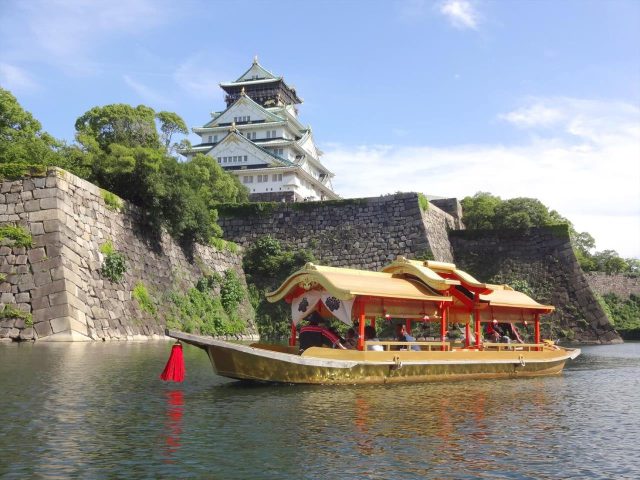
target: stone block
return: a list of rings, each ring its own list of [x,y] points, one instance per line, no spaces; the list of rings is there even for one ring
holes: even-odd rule
[[[18,283],[18,288],[19,292],[23,292],[33,290],[35,287],[33,276],[29,274],[24,274],[26,275],[22,275],[22,277]]]
[[[45,250],[44,248],[40,247],[38,248],[34,248],[30,249],[27,253],[27,255],[31,264],[38,262],[42,260],[46,257]]]
[[[35,288],[32,294],[32,298],[38,298],[49,295],[53,293],[60,292],[65,290],[65,282],[62,278],[61,280],[56,280],[49,284],[39,287]]]
[[[34,338],[34,328],[32,327],[28,327],[21,330],[19,338],[22,340],[33,340]]]
[[[44,230],[46,233],[55,232],[60,232],[63,226],[63,224],[57,219],[53,219],[55,220],[44,220],[43,222],[43,226]]]
[[[40,209],[40,200],[29,200],[24,203],[24,211],[27,212],[32,212],[36,211]]]
[[[52,306],[59,305],[68,304],[68,292],[64,291],[60,292],[57,292],[52,294],[48,296],[50,305]]]
[[[51,327],[54,334],[65,331],[70,330],[70,319],[67,317],[58,317],[60,318],[55,318],[50,321]]]
[[[42,189],[38,189],[33,192],[33,195],[34,199],[39,199],[56,197],[57,188],[44,188]]]
[[[48,336],[54,333],[53,332],[53,331],[50,324],[48,320],[44,321],[43,321],[36,323],[35,322],[33,327],[35,331],[40,338]]]
[[[18,303],[22,303],[31,301],[30,300],[30,294],[27,292],[23,293],[19,293],[15,296],[17,304]]]
[[[37,223],[31,223],[29,226],[32,235],[34,236],[43,234],[44,232],[43,224],[39,222],[35,222]]]
[[[42,210],[31,212],[29,214],[29,222],[37,222],[53,220],[57,220],[63,223],[66,219],[66,215],[61,211],[57,209],[52,209],[48,210]]]
[[[43,297],[35,298],[32,299],[31,304],[33,310],[39,310],[47,308],[50,306],[48,295]]]
[[[15,296],[11,293],[9,293],[5,292],[0,295],[0,303],[9,304],[14,304],[15,302]]]
[[[34,323],[38,322],[47,321],[56,318],[65,317],[69,316],[69,306],[66,304],[52,306],[41,310],[34,310],[32,314]]]
[[[11,318],[5,318],[0,320],[0,328],[13,328],[15,324],[15,320],[17,319]]]
[[[36,287],[40,287],[51,283],[52,281],[51,273],[49,271],[46,271],[42,272],[34,273],[33,277],[34,283]]]
[[[26,265],[27,263],[27,259],[28,259],[27,255],[19,255],[16,257],[15,264],[18,265]]]
[[[45,233],[34,237],[33,242],[33,247],[48,247],[52,245],[57,245],[61,246],[61,237],[59,232],[51,232],[49,233]],[[54,255],[49,255],[50,258]],[[44,232],[44,226],[43,229]]]
[[[69,321],[69,325],[71,330],[78,332],[84,335],[88,335],[88,330],[86,324],[77,320],[70,318]]]
[[[55,197],[46,197],[48,198],[43,198],[39,200],[39,203],[40,209],[44,210],[58,208],[59,202],[57,198]]]

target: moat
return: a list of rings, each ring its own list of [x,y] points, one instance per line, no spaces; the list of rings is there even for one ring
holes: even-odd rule
[[[76,344],[16,343],[0,344],[0,478],[114,478],[336,478],[639,478],[640,468],[635,457],[640,436],[640,343],[589,347],[557,377],[525,380],[481,381],[398,386],[354,387],[249,386],[215,376],[204,352],[185,345],[187,378],[184,384],[163,384],[158,378],[171,349],[169,342]]]

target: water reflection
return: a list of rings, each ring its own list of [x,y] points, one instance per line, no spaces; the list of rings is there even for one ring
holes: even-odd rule
[[[184,398],[182,390],[170,390],[165,393],[167,401],[167,406],[165,424],[165,442],[166,446],[165,453],[165,463],[174,463],[176,454],[180,448],[181,444],[183,408],[184,404]]]
[[[52,478],[83,477],[320,479],[337,478],[640,478],[636,462],[640,425],[640,344],[588,349],[561,377],[413,385],[324,387],[320,386],[255,386],[229,381],[214,375],[204,352],[186,346],[184,352],[189,376],[183,385],[163,384],[156,377],[165,364],[170,344],[148,344],[0,346],[0,451],[27,453],[0,456],[0,478]]]

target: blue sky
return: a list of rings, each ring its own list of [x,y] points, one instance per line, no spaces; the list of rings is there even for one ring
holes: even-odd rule
[[[505,197],[534,196],[573,221],[578,229],[595,235],[598,250],[615,249],[623,256],[640,256],[640,1],[618,1],[474,1],[470,0],[406,1],[215,1],[113,0],[105,3],[86,0],[0,0],[0,83],[56,137],[72,141],[75,119],[93,106],[113,103],[146,104],[157,110],[175,111],[191,126],[199,126],[224,105],[219,82],[233,80],[248,68],[255,54],[265,67],[294,84],[304,101],[299,110],[302,122],[311,125],[327,166],[336,173],[334,188],[343,197],[372,196],[399,191],[419,191],[432,195],[464,197],[481,190]]]

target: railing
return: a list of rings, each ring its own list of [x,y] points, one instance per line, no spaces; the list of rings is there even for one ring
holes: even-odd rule
[[[483,343],[483,349],[486,350],[509,351],[539,351],[543,350],[544,344],[535,344],[513,343]]]
[[[392,347],[400,347],[393,350],[411,350],[412,345],[420,347],[420,350],[425,351],[443,350],[443,346],[446,351],[452,350],[450,342],[439,342],[417,341],[365,341],[365,348],[367,351],[369,346],[380,345],[387,351],[392,350]]]

